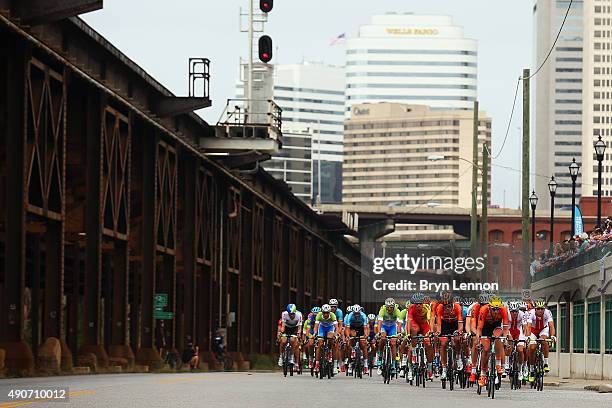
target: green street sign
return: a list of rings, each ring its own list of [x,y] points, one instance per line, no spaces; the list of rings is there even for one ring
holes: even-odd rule
[[[159,293],[154,295],[154,307],[157,308],[162,308],[168,305],[168,294],[163,293]]]
[[[173,312],[167,312],[159,311],[155,311],[153,315],[154,319],[163,320],[169,320],[173,319],[174,315]]]

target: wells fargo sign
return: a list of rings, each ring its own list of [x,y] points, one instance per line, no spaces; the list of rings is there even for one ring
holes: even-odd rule
[[[439,30],[434,28],[430,29],[426,28],[387,28],[386,31],[388,34],[399,35],[439,35]]]

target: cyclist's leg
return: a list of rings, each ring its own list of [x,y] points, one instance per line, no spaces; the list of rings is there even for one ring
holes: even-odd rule
[[[447,361],[447,349],[448,341],[449,341],[447,337],[439,337],[440,351],[441,361],[442,367],[446,367],[448,362]]]
[[[500,338],[494,341],[496,342],[495,343],[496,368],[498,372],[500,372],[502,368],[502,361],[504,361],[504,354],[505,356],[504,349],[504,345]],[[501,327],[497,327],[493,332],[493,336],[497,337],[501,336],[503,332]]]
[[[461,335],[457,334],[458,335],[454,335],[452,339],[454,352],[455,356],[455,360],[458,362],[457,369],[461,369],[463,368],[461,359],[462,343],[461,339],[462,339]],[[451,364],[453,363],[452,361]]]
[[[297,335],[292,335],[290,339],[291,344],[294,357],[294,362],[296,365],[299,361],[299,352],[300,352],[299,348],[299,344]]]

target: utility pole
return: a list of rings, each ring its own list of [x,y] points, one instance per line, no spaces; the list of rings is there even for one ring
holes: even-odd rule
[[[482,163],[482,182],[481,186],[482,196],[481,225],[482,241],[482,249],[481,253],[485,260],[485,265],[487,265],[483,270],[481,280],[486,282],[488,265],[488,210],[489,197],[488,182],[489,150],[486,141],[483,143],[482,156],[483,154]]]
[[[478,160],[478,153],[479,113],[479,102],[474,100],[473,123],[473,146],[472,169],[472,203],[470,217],[470,247],[471,255],[473,258],[477,257],[478,244],[477,243],[478,238],[477,225],[477,196],[478,174],[478,170],[477,166]]]
[[[524,288],[530,288],[531,279],[530,270],[529,244],[530,240],[529,221],[529,196],[530,158],[530,69],[523,69],[523,121],[522,160],[522,191],[521,198],[522,228],[522,252],[524,275]]]

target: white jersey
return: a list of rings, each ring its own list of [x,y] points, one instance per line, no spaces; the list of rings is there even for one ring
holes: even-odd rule
[[[519,310],[516,321],[513,318],[512,312],[508,313],[509,328],[511,332],[519,330],[519,336],[517,340],[525,340],[524,330],[524,326],[528,323],[528,313]]]
[[[528,312],[527,322],[531,324],[531,330],[539,333],[539,332],[548,328],[548,323],[553,321],[552,313],[549,309],[545,309],[542,317],[536,317],[536,311],[537,310],[533,309]]]
[[[285,326],[291,328],[297,327],[301,325],[302,323],[302,316],[301,312],[298,311],[297,310],[293,319],[291,319],[288,312],[283,310],[282,314],[281,319]]]

